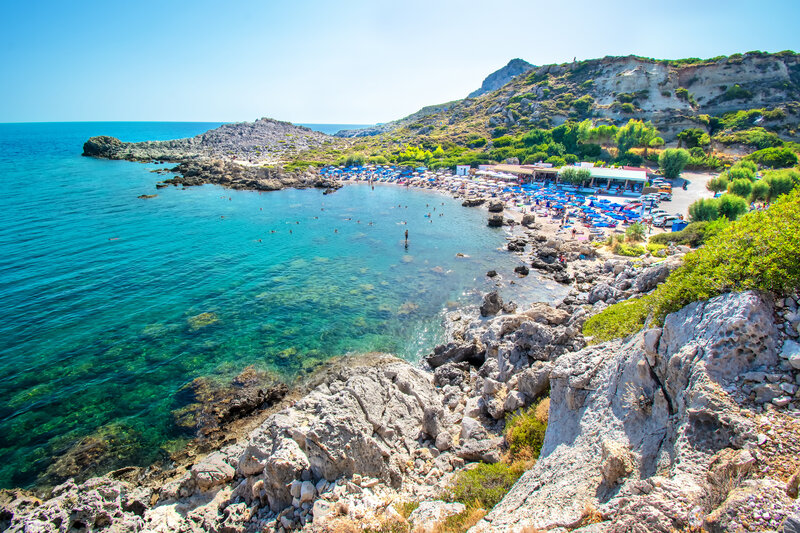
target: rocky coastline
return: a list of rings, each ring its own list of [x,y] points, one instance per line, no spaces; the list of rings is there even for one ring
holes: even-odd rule
[[[601,256],[591,244],[562,238],[530,215],[509,214],[489,198],[465,198],[464,206],[486,205],[489,225],[509,226],[507,249],[521,260],[515,272],[487,272],[501,284],[534,270],[572,288],[563,300],[520,308],[491,291],[479,306],[448,313],[445,324],[447,340],[416,366],[386,353],[349,356],[330,362],[291,391],[250,370],[241,374],[231,396],[197,381],[189,389],[196,401],[175,419],[196,429],[199,438],[165,468],[127,468],[81,482],[69,479],[42,495],[19,490],[0,492],[0,529],[18,533],[83,531],[221,533],[385,530],[386,524],[400,524],[404,531],[435,531],[447,517],[464,511],[464,505],[448,501],[448,488],[460,474],[482,463],[498,463],[508,451],[504,431],[507,417],[549,396],[548,422],[540,457],[502,500],[471,528],[470,532],[776,531],[799,532],[800,435],[800,295],[783,298],[756,292],[728,293],[668,315],[662,326],[646,329],[626,338],[598,343],[582,334],[584,322],[607,306],[652,292],[680,263],[688,248],[671,246],[659,256],[633,259]],[[274,190],[286,187],[332,187],[311,173],[298,175],[219,159],[183,158],[166,184],[188,186],[212,183],[235,189]],[[88,155],[100,156],[148,153],[90,147]],[[409,501],[419,506],[408,516],[400,511]]]
[[[447,314],[447,341],[416,366],[387,354],[346,357],[332,362],[291,393],[265,385],[265,377],[245,372],[240,381],[241,393],[223,401],[200,382],[193,389],[198,407],[186,419],[203,421],[197,432],[216,437],[189,451],[168,470],[123,469],[79,484],[69,479],[41,498],[23,491],[5,491],[0,502],[0,526],[10,531],[144,531],[163,532],[348,531],[397,523],[428,532],[446,517],[463,511],[463,505],[441,501],[456,476],[480,462],[497,463],[507,450],[503,434],[506,417],[549,394],[549,420],[541,456],[496,507],[470,530],[475,532],[526,531],[793,531],[800,517],[796,501],[800,462],[796,416],[800,411],[800,313],[797,296],[781,299],[755,292],[731,293],[691,305],[668,316],[660,328],[647,329],[627,338],[596,344],[581,333],[584,321],[610,304],[651,292],[678,266],[686,249],[673,247],[663,257],[638,260],[599,257],[592,246],[538,233],[535,222],[527,219],[529,229],[508,234],[508,250],[519,255],[521,263],[571,285],[572,290],[562,301],[519,309],[490,292],[479,307]],[[417,510],[406,517],[399,512],[404,502],[418,502]],[[499,278],[526,275],[520,270],[499,274]],[[237,429],[230,424],[240,413],[245,415]]]

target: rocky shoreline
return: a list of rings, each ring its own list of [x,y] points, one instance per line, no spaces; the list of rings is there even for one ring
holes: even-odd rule
[[[464,506],[441,501],[457,474],[480,462],[497,463],[505,452],[503,433],[506,416],[528,406],[550,393],[549,422],[540,459],[471,531],[689,531],[791,531],[800,515],[796,501],[800,462],[797,415],[800,411],[800,315],[797,297],[783,299],[752,292],[723,295],[668,315],[662,328],[650,328],[627,338],[596,344],[581,335],[584,321],[610,304],[653,291],[679,263],[684,249],[671,248],[669,257],[640,260],[598,258],[593,247],[528,231],[509,235],[509,249],[527,265],[573,285],[568,296],[553,306],[541,303],[521,310],[503,302],[496,293],[487,294],[479,309],[465,309],[447,314],[447,340],[417,367],[384,353],[334,360],[294,392],[267,393],[257,375],[243,376],[243,400],[217,410],[214,395],[198,395],[199,417],[212,420],[213,445],[188,452],[173,470],[156,474],[128,468],[78,484],[70,480],[54,488],[45,500],[23,491],[4,491],[0,525],[10,531],[147,531],[162,532],[349,531],[350,526],[379,528],[395,520],[425,532]],[[218,422],[243,405],[249,419],[237,432]],[[421,502],[407,519],[398,511],[403,502]]]

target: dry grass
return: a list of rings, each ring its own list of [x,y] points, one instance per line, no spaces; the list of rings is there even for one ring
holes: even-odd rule
[[[548,422],[549,416],[550,398],[546,398],[540,401],[536,407],[535,414],[536,419],[545,424],[549,423]]]

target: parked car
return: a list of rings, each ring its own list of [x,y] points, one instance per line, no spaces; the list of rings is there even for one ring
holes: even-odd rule
[[[672,194],[667,192],[660,192],[659,194],[661,198],[662,201],[671,201],[672,199]]]
[[[679,220],[679,216],[669,215],[664,216],[659,216],[654,219],[653,224],[655,226],[661,228],[665,227],[670,224],[674,221]]]

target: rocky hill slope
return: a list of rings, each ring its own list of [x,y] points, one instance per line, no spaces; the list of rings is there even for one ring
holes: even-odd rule
[[[714,129],[712,117],[739,110],[782,108],[782,112],[769,117],[753,116],[751,126],[762,126],[790,140],[800,140],[800,103],[800,55],[790,52],[772,54],[753,52],[706,60],[696,59],[670,61],[636,57],[608,57],[563,64],[533,67],[523,75],[518,75],[497,89],[450,103],[438,111],[434,106],[410,116],[382,126],[380,133],[391,132],[394,139],[412,141],[423,135],[444,136],[457,139],[468,134],[491,135],[522,132],[533,127],[548,128],[573,120],[592,118],[598,121],[620,125],[632,118],[652,121],[667,141],[673,140],[678,132],[691,127]],[[487,78],[483,85],[490,88],[500,72],[513,73],[507,67]],[[354,136],[364,132],[341,132],[341,136]]]

